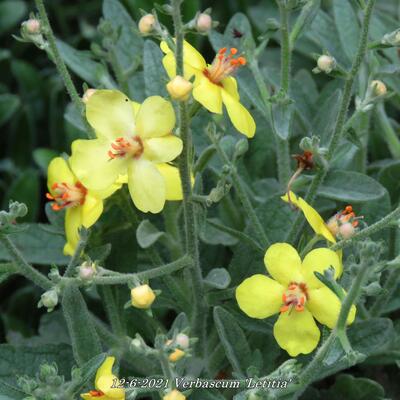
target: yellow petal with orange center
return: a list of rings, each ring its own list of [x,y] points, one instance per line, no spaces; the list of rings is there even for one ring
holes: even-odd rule
[[[323,284],[315,275],[315,271],[323,274],[325,270],[330,268],[331,266],[335,269],[334,278],[336,279],[341,275],[342,269],[342,264],[337,253],[329,249],[325,248],[317,248],[308,253],[305,257],[302,264],[301,271],[308,288],[319,288],[323,286]]]
[[[241,133],[250,138],[254,136],[256,128],[255,122],[253,118],[247,109],[234,97],[225,90],[223,88],[221,91],[222,96],[222,100],[227,110],[230,119],[234,127]]]
[[[265,254],[264,259],[265,266],[272,277],[281,284],[286,287],[292,282],[302,282],[303,278],[301,272],[301,259],[296,249],[288,243],[275,243],[268,248]]]
[[[125,95],[123,93],[116,90],[96,90],[89,98],[86,104],[86,117],[89,123],[94,129],[98,137],[107,138],[112,141],[119,137],[125,136],[133,134],[135,125],[133,106],[130,99]]]
[[[143,212],[159,213],[163,209],[166,198],[166,185],[163,176],[152,162],[142,157],[140,159],[131,161],[128,170],[128,186],[131,197],[136,207]]]
[[[159,96],[151,96],[144,101],[137,113],[136,121],[137,132],[141,138],[148,138],[161,137],[170,134],[175,126],[176,119],[174,110],[171,103]]]
[[[274,326],[273,331],[274,336],[280,347],[286,350],[291,357],[295,357],[301,354],[309,354],[317,347],[320,337],[320,331],[311,313],[306,309],[300,312],[294,310],[281,313],[277,321]]]
[[[313,289],[309,291],[309,298],[306,304],[307,309],[311,312],[316,320],[321,323],[332,329],[335,327],[341,308],[341,303],[338,297],[327,287],[324,286],[317,289]],[[354,321],[356,312],[356,307],[353,305],[350,310],[347,322],[348,325]]]
[[[115,183],[119,176],[126,174],[127,166],[129,161],[127,157],[110,159],[108,152],[111,148],[111,142],[106,139],[97,139],[93,140],[75,140],[72,144],[72,154],[69,161],[72,170],[85,187],[95,190],[106,190]]]
[[[183,146],[182,140],[176,136],[172,135],[169,135],[161,137],[148,139],[144,140],[144,154],[146,158],[154,162],[159,163],[163,163],[171,161],[181,154]]]
[[[236,299],[241,310],[250,317],[254,318],[263,319],[278,313],[281,305],[282,305],[282,298],[285,288],[279,283],[272,279],[260,274],[256,274],[244,280],[236,289]]]
[[[62,157],[55,157],[50,163],[48,167],[48,178],[47,183],[49,192],[51,193],[53,192],[52,187],[55,183],[66,183],[70,185],[75,184],[77,180],[67,163]]]
[[[222,106],[221,87],[213,83],[207,78],[205,76],[198,79],[196,84],[192,92],[193,97],[208,110],[213,113],[222,114]]]

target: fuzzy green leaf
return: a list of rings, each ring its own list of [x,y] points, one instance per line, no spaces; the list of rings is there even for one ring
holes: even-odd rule
[[[0,126],[1,126],[7,122],[13,115],[17,110],[20,105],[20,101],[18,96],[11,94],[1,94],[0,97]]]
[[[143,68],[146,72],[144,76],[145,83],[145,87],[146,95],[149,96],[155,95],[166,96],[167,94],[165,85],[169,81],[162,63],[163,54],[158,46],[154,42],[150,40],[146,40],[144,43],[143,56]]]

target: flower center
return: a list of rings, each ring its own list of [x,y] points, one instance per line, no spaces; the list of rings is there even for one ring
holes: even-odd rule
[[[79,182],[71,185],[64,182],[62,183],[54,183],[51,188],[53,193],[54,194],[46,193],[47,198],[52,201],[51,205],[53,210],[58,211],[64,208],[68,208],[77,206],[83,204],[87,193],[87,189]]]
[[[242,56],[235,57],[238,51],[236,48],[231,48],[227,54],[227,48],[221,48],[218,52],[213,61],[211,65],[203,71],[204,75],[212,82],[220,85],[220,82],[225,78],[233,74],[240,66],[244,66],[246,63],[246,58]]]
[[[326,224],[328,228],[334,236],[338,235],[340,227],[344,224],[349,223],[355,228],[359,225],[359,220],[363,218],[363,216],[357,217],[351,205],[347,205],[343,211],[337,213],[328,220]]]
[[[110,160],[117,158],[121,158],[127,156],[135,158],[139,158],[143,152],[143,142],[139,136],[134,136],[132,137],[120,137],[116,139],[111,144],[111,148],[108,152],[108,156],[110,157]]]
[[[93,397],[100,397],[104,396],[104,393],[98,390],[90,390],[89,394]]]
[[[305,304],[308,299],[308,293],[307,288],[305,283],[301,283],[291,282],[289,285],[287,290],[283,293],[282,298],[283,303],[280,309],[280,312],[284,312],[289,311],[294,308],[298,312],[304,311]]]

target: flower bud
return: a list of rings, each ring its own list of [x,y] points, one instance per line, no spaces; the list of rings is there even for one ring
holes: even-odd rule
[[[185,400],[186,398],[181,392],[176,389],[173,390],[164,396],[163,395],[163,400]]]
[[[349,222],[346,222],[341,225],[339,229],[339,235],[344,239],[348,239],[352,237],[356,231],[355,227]]]
[[[40,21],[39,20],[34,18],[31,18],[24,22],[23,21],[23,25],[25,28],[27,33],[32,34],[39,34],[41,29]]]
[[[97,273],[95,264],[94,263],[84,262],[79,268],[79,278],[83,280],[89,280]]]
[[[169,356],[169,361],[174,363],[178,361],[184,357],[185,356],[185,352],[179,349],[175,349]]]
[[[51,312],[58,303],[58,294],[56,290],[52,289],[45,292],[41,295],[41,299],[38,304],[38,307],[42,307],[42,306],[48,309],[48,312]]]
[[[82,99],[84,103],[87,103],[89,99],[96,91],[96,89],[95,89],[90,88],[86,90],[84,94]]]
[[[153,14],[146,14],[140,19],[138,25],[139,31],[143,34],[148,34],[153,30],[155,22],[155,18]]]
[[[326,222],[327,227],[334,237],[335,237],[338,235],[339,231],[339,223],[337,217],[335,216],[337,215],[333,216]]]
[[[156,297],[155,293],[153,291],[150,287],[149,285],[145,284],[131,289],[131,300],[132,306],[133,306],[140,309],[146,309],[150,308]]]
[[[131,351],[137,352],[141,352],[143,350],[142,345],[142,343],[140,339],[136,338],[131,341],[130,346]]]
[[[193,86],[191,82],[190,82],[181,76],[178,75],[172,79],[166,86],[167,89],[170,95],[173,99],[181,101],[185,101],[188,99]]]
[[[378,80],[373,80],[370,85],[371,88],[374,96],[382,96],[386,94],[387,93],[387,89],[385,84],[382,81]]]
[[[318,67],[322,72],[329,73],[336,67],[336,60],[331,56],[326,55],[322,55],[318,58],[317,63]]]
[[[190,343],[189,338],[186,334],[182,333],[179,333],[176,337],[175,341],[176,343],[180,348],[185,349],[189,348]]]
[[[196,23],[196,30],[203,33],[208,32],[212,27],[212,19],[210,15],[205,13],[200,13],[197,18]]]

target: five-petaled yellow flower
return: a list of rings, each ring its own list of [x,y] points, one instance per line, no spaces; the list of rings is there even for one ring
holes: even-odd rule
[[[120,388],[114,387],[116,382],[118,382],[118,378],[112,373],[112,368],[115,361],[115,357],[107,357],[106,359],[97,371],[95,379],[95,389],[97,390],[92,390],[87,393],[81,394],[81,397],[86,400],[125,400],[125,393],[124,389]]]
[[[320,337],[320,331],[314,319],[332,329],[336,324],[341,307],[341,303],[337,296],[314,275],[315,271],[321,273],[330,267],[334,267],[336,280],[342,267],[338,255],[333,251],[326,248],[317,248],[308,253],[302,261],[297,251],[290,245],[286,243],[276,243],[269,247],[265,255],[264,260],[267,270],[272,278],[259,274],[254,275],[244,280],[236,289],[236,298],[239,306],[249,317],[263,319],[278,313],[280,314],[274,326],[273,333],[280,347],[284,349],[293,357],[301,353],[306,354],[311,352],[317,347]],[[353,305],[347,321],[348,325],[354,321],[356,309]]]
[[[50,163],[48,169],[48,188],[49,192],[46,196],[52,203],[53,210],[57,211],[66,208],[65,223],[65,229],[67,241],[64,247],[64,254],[69,255],[73,254],[79,240],[79,235],[78,230],[81,226],[88,228],[94,224],[102,214],[103,208],[103,200],[108,197],[121,186],[114,183],[104,190],[100,191],[90,190],[83,185],[73,173],[65,160],[60,157],[56,157]]]
[[[183,50],[184,54],[184,78],[188,80],[195,76],[193,91],[193,97],[208,110],[213,113],[222,114],[222,104],[224,104],[234,127],[240,132],[248,137],[254,137],[256,126],[253,118],[246,108],[241,104],[236,81],[231,75],[240,67],[246,64],[246,59],[242,56],[237,56],[237,49],[233,48],[229,49],[225,48],[220,49],[211,65],[208,65],[201,54],[193,47],[189,43],[185,41]],[[176,64],[174,54],[168,46],[166,42],[161,42],[161,49],[166,54],[163,59],[163,64],[170,78],[176,77]]]
[[[165,200],[178,200],[182,196],[179,176],[176,168],[166,163],[175,159],[182,151],[182,140],[171,133],[175,125],[175,114],[171,103],[158,96],[152,96],[146,99],[141,105],[130,100],[121,92],[114,90],[98,90],[88,98],[86,105],[86,118],[95,131],[98,139],[90,140],[77,140],[73,142],[70,163],[73,170],[83,184],[89,189],[100,190],[108,188],[118,180],[127,176],[129,191],[135,205],[140,211],[158,213],[163,209]]]

